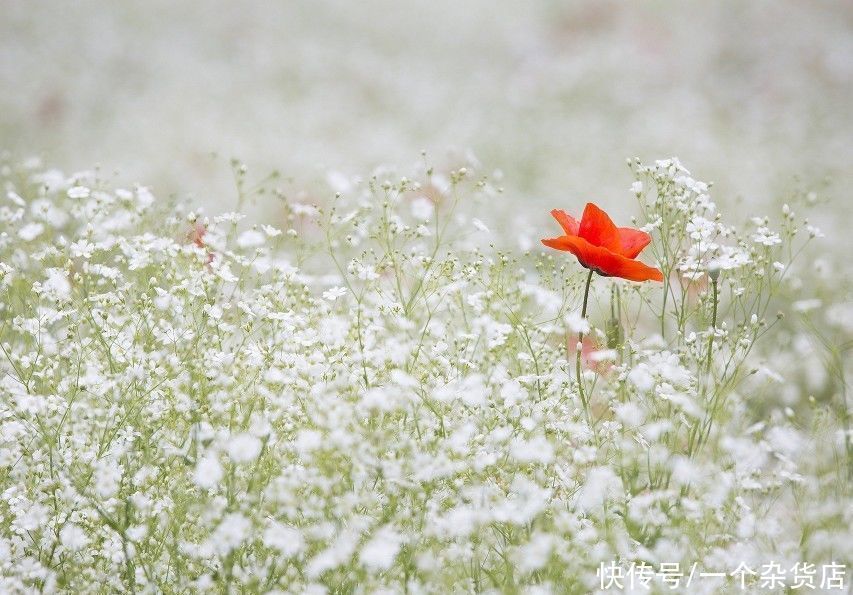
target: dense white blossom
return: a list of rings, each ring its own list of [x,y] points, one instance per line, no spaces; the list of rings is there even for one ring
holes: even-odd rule
[[[853,328],[853,310],[825,291],[827,266],[799,268],[791,258],[807,241],[790,206],[778,228],[765,219],[740,226],[722,222],[709,188],[671,158],[647,165],[632,161],[637,224],[653,233],[648,255],[666,274],[666,283],[640,285],[594,276],[586,312],[581,311],[586,271],[564,254],[504,252],[495,234],[476,234],[475,209],[498,192],[491,182],[457,170],[399,178],[387,168],[368,180],[331,175],[328,200],[286,201],[279,227],[253,226],[239,212],[216,216],[160,203],[148,189],[118,190],[89,171],[72,176],[8,167],[0,213],[0,575],[3,592],[191,592],[594,592],[599,561],[626,559],[704,564],[714,571],[736,560],[850,560],[848,499],[840,487],[846,474],[843,419],[837,396],[850,363],[828,346]]]

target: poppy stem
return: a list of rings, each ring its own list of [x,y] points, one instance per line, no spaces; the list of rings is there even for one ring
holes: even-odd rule
[[[576,378],[578,386],[578,390],[589,426],[593,429],[592,419],[588,400],[585,394],[582,378],[581,366],[582,346],[584,336],[584,332],[579,332],[578,339],[578,343],[576,347]],[[588,300],[592,277],[594,271],[590,268],[587,278],[585,286],[581,316],[585,321],[587,314]]]

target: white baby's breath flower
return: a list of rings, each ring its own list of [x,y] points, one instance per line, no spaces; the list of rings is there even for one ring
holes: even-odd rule
[[[224,282],[229,283],[233,283],[237,281],[238,277],[232,273],[230,264],[226,262],[221,264],[215,264],[219,261],[213,259],[212,264],[217,276],[221,278]]]
[[[135,192],[137,203],[143,209],[148,207],[155,202],[155,198],[152,193],[148,187],[141,186],[136,188]]]
[[[127,538],[132,542],[138,542],[145,538],[148,533],[148,529],[147,525],[136,525],[130,527],[126,530]]]
[[[361,264],[359,263],[356,267],[357,275],[360,280],[371,281],[377,279],[379,276],[374,267],[373,266]]]
[[[618,358],[618,354],[616,350],[608,349],[602,350],[596,350],[589,353],[589,359],[593,362],[614,361]]]
[[[379,571],[386,570],[391,567],[400,549],[402,537],[390,527],[383,527],[377,531],[373,537],[362,547],[359,556],[360,562],[368,568],[374,571]]]
[[[645,412],[635,403],[629,401],[615,406],[614,410],[618,419],[627,427],[636,427],[641,425],[645,420]]]
[[[221,320],[223,315],[223,311],[221,307],[215,304],[213,305],[207,304],[203,307],[203,311],[211,318],[215,320]]]
[[[554,450],[552,446],[544,436],[535,436],[527,440],[518,438],[511,443],[510,452],[513,458],[518,461],[524,463],[529,463],[536,462],[544,464],[548,464],[553,460],[554,454]]]
[[[769,247],[777,245],[781,243],[781,239],[778,234],[771,232],[766,226],[760,226],[752,237],[753,241],[755,242]]]
[[[335,302],[338,298],[347,294],[348,290],[343,287],[333,287],[323,292],[323,298],[329,301]]]
[[[61,228],[67,223],[69,218],[67,212],[53,201],[41,198],[33,201],[30,206],[30,211],[34,219],[46,222],[53,228]]]
[[[199,459],[195,469],[194,478],[195,484],[202,488],[209,489],[216,488],[222,480],[224,473],[223,469],[217,457],[213,454],[208,454]]]
[[[555,536],[544,532],[535,532],[527,543],[520,547],[516,553],[515,560],[518,567],[522,572],[531,572],[540,569],[546,565],[556,542]]]
[[[79,551],[86,547],[90,541],[85,532],[81,527],[73,523],[66,523],[62,528],[60,532],[60,539],[63,546],[64,547],[72,551]]]
[[[83,186],[73,186],[67,190],[67,194],[69,198],[76,199],[80,199],[89,197],[92,191],[88,188]]]
[[[292,558],[300,554],[305,547],[305,541],[301,532],[295,528],[278,522],[272,521],[268,525],[264,531],[262,538],[265,545],[276,550],[286,559]]]
[[[242,433],[232,436],[228,441],[226,447],[226,452],[233,461],[239,463],[246,463],[254,461],[260,454],[262,447],[262,442],[256,437],[248,433]]]
[[[308,204],[302,203],[297,203],[292,204],[294,214],[308,217],[313,218],[319,215],[319,212],[316,206]]]
[[[521,385],[517,380],[512,379],[502,384],[500,391],[501,398],[503,399],[506,406],[510,407],[518,403],[527,398],[527,394]]]
[[[54,299],[67,299],[71,293],[71,285],[65,272],[60,269],[54,268],[50,268],[46,270],[47,278],[42,285],[42,291],[45,296]]]
[[[242,514],[238,513],[229,513],[224,517],[211,536],[209,542],[213,549],[222,555],[229,553],[238,547],[249,537],[249,533],[251,529],[251,521]]]
[[[242,248],[250,248],[260,246],[264,244],[266,239],[264,234],[254,229],[249,229],[240,234],[237,240],[237,244]]]
[[[412,201],[411,206],[412,216],[419,220],[424,221],[431,219],[435,210],[433,202],[429,199],[423,196],[419,196]]]
[[[13,191],[8,191],[6,194],[7,199],[17,206],[22,207],[26,207],[27,203],[19,194]]]
[[[641,392],[646,392],[652,389],[655,383],[654,377],[646,365],[642,364],[629,372],[628,377],[629,381]]]
[[[565,322],[571,332],[577,334],[581,333],[588,334],[591,329],[589,321],[581,316],[580,310],[575,310],[565,315]]]
[[[77,257],[87,259],[91,258],[95,249],[95,245],[84,239],[73,243],[70,246],[70,252],[73,257]]]
[[[298,452],[303,455],[308,454],[317,449],[322,445],[322,434],[314,430],[302,430],[296,435],[295,446]]]
[[[821,229],[813,225],[807,225],[806,228],[807,231],[812,238],[822,238],[826,235],[821,231]]]
[[[44,227],[42,224],[33,222],[22,227],[18,232],[18,237],[27,242],[34,240],[43,233]]]
[[[218,224],[223,223],[227,223],[236,224],[247,216],[243,214],[236,212],[228,212],[214,217],[214,223]]]
[[[485,233],[490,233],[489,229],[480,219],[474,218],[471,221],[472,225],[478,230]]]
[[[805,313],[822,307],[823,303],[822,300],[813,298],[813,299],[800,300],[793,303],[792,306],[795,311]]]
[[[580,509],[588,512],[602,514],[605,509],[606,501],[619,495],[622,489],[622,481],[610,467],[600,466],[588,471],[584,482],[577,496],[577,504]]]

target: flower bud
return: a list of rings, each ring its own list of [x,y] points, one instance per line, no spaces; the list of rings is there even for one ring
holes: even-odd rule
[[[713,261],[708,264],[707,272],[712,282],[716,283],[719,278],[721,269],[719,264],[717,261]]]

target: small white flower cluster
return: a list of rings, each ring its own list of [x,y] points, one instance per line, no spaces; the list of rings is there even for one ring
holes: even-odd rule
[[[840,414],[829,406],[819,409],[800,390],[779,403],[758,397],[780,381],[770,365],[786,357],[772,341],[759,341],[771,326],[764,313],[783,286],[772,265],[790,244],[791,233],[774,234],[763,221],[746,238],[720,223],[706,186],[672,160],[638,168],[633,191],[640,195],[658,263],[670,278],[665,289],[596,279],[587,317],[580,316],[581,269],[560,253],[515,255],[484,247],[490,228],[467,214],[459,198],[491,199],[497,190],[471,168],[439,175],[430,168],[396,181],[333,179],[337,196],[317,205],[286,201],[279,225],[250,226],[236,213],[212,218],[181,209],[166,211],[145,188],[114,189],[89,172],[72,176],[4,167],[0,232],[0,592],[31,592],[578,592],[596,589],[599,563],[616,559],[694,562],[712,570],[755,559],[850,560],[849,502],[830,486],[844,457]],[[573,370],[578,332],[591,342],[593,354],[583,359],[587,417]],[[713,260],[721,264],[712,284],[698,284]],[[828,375],[816,388],[836,386]]]
[[[648,221],[647,230],[658,229],[662,242],[653,247],[657,254],[662,255],[667,250],[675,264],[675,270],[682,277],[690,281],[697,281],[710,271],[728,271],[738,269],[752,262],[748,246],[742,242],[738,242],[733,228],[723,224],[718,216],[716,204],[710,199],[710,184],[694,179],[677,158],[656,161],[652,166],[632,162],[637,179],[631,189],[640,197]]]

